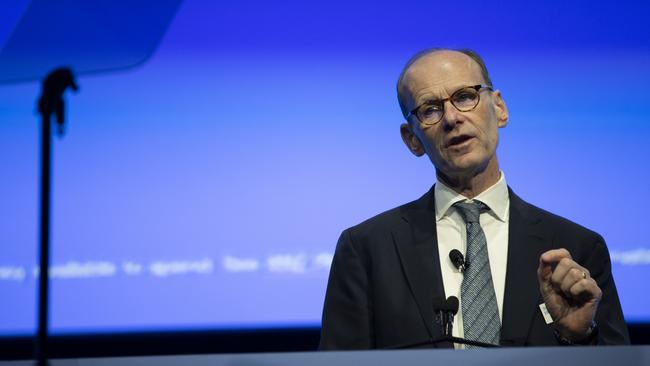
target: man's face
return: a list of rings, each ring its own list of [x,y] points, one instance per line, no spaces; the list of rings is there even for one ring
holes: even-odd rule
[[[460,112],[448,100],[444,104],[444,115],[441,121],[431,126],[422,126],[416,116],[410,116],[410,123],[402,125],[401,132],[405,143],[415,155],[420,156],[426,153],[435,166],[438,173],[450,178],[476,175],[490,166],[498,170],[495,153],[498,141],[498,128],[507,125],[508,113],[499,91],[493,92],[486,88],[479,90],[480,101],[472,111]],[[447,98],[461,88],[485,83],[479,65],[467,55],[452,51],[439,51],[422,57],[409,67],[405,74],[400,92],[405,98],[407,109],[412,110],[429,100],[439,100]]]

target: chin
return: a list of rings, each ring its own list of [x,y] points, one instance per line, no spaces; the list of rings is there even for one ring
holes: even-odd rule
[[[477,173],[483,171],[487,167],[489,160],[479,159],[475,157],[469,156],[464,156],[459,158],[454,159],[448,163],[449,170],[457,174],[462,174]]]
[[[457,156],[453,156],[448,160],[449,166],[454,167],[461,169],[468,169],[472,167],[480,165],[487,161],[479,154],[471,153],[467,153],[462,155]]]

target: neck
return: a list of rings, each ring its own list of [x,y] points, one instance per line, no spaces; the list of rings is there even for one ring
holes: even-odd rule
[[[456,192],[470,199],[475,197],[495,184],[500,178],[500,171],[496,157],[494,157],[488,164],[486,168],[478,172],[473,172],[470,174],[463,173],[455,174],[446,174],[438,170],[437,171],[437,178]]]

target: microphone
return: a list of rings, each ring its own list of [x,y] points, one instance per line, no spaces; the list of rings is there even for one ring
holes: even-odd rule
[[[459,300],[456,296],[451,296],[447,299],[446,303],[447,307],[444,309],[452,313],[452,315],[456,315],[457,312],[459,308]]]
[[[463,255],[460,251],[456,249],[452,249],[449,254],[449,257],[454,266],[462,273],[464,273],[466,267],[469,267],[469,263],[465,262],[464,256]],[[457,297],[455,301],[458,301]]]
[[[420,347],[425,346],[435,346],[439,344],[462,344],[486,348],[499,347],[499,345],[491,344],[473,340],[460,338],[452,336],[453,320],[459,308],[459,299],[453,295],[446,299],[442,298],[433,298],[434,321],[440,326],[441,336],[419,341],[420,342],[412,342],[386,347],[383,349],[403,349]]]
[[[459,302],[458,298],[454,296],[451,296],[445,300],[439,299],[434,299],[434,309],[436,312],[436,321],[441,327],[441,334],[445,337],[452,337],[453,322],[455,314],[457,313],[459,306]]]
[[[436,313],[436,321],[440,324],[442,337],[432,342],[433,343],[448,342],[486,348],[499,347],[499,345],[492,344],[474,340],[455,337],[452,334],[452,332],[454,317],[458,311],[459,307],[459,300],[456,296],[451,296],[445,300],[441,299],[434,299],[434,310]],[[452,252],[456,251],[462,262],[462,254],[456,250],[452,250]]]

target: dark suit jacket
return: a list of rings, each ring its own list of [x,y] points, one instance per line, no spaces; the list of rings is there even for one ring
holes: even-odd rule
[[[433,187],[429,192],[417,200],[383,213],[343,232],[338,242],[331,269],[323,313],[320,349],[356,349],[383,348],[435,339],[440,336],[439,326],[434,324],[433,298],[445,299],[437,241]],[[540,255],[547,250],[562,247],[568,249],[575,261],[587,268],[604,293],[595,318],[599,327],[598,344],[628,344],[629,338],[611,271],[609,254],[604,241],[599,234],[524,202],[510,190],[510,212],[507,267],[502,319],[501,344],[505,346],[529,346],[558,345],[552,326],[545,323],[539,307],[542,302],[536,273]],[[452,346],[448,343],[441,346]]]

